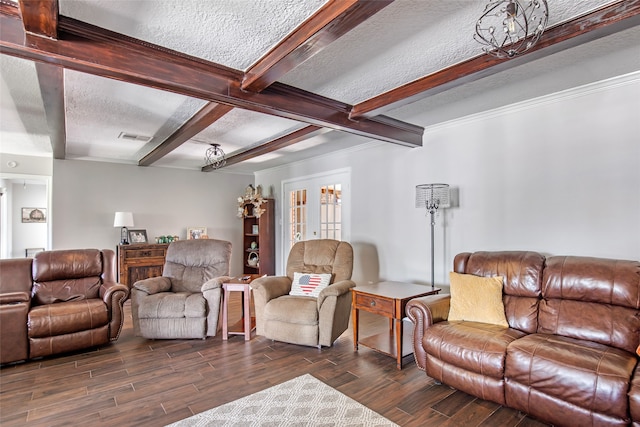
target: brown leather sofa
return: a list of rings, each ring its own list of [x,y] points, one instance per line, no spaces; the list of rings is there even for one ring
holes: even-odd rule
[[[84,249],[80,250],[61,250],[40,252],[33,258],[0,260],[0,364],[9,363],[97,346],[114,341],[118,338],[123,325],[123,304],[130,292],[126,286],[116,283],[115,274],[115,253],[111,250]]]
[[[431,378],[465,392],[524,412],[543,421],[559,426],[615,426],[640,425],[640,370],[636,353],[640,339],[640,262],[582,257],[560,256],[545,257],[535,252],[510,251],[462,253],[454,258],[454,272],[479,276],[504,276],[503,299],[508,327],[498,326],[475,322],[448,321],[450,295],[437,295],[415,299],[406,304],[408,315],[416,326],[413,341],[416,363]]]

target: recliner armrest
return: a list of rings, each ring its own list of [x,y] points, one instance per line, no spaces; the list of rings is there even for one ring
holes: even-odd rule
[[[129,294],[129,290],[127,286],[119,283],[113,282],[104,282],[100,287],[99,292],[100,296],[105,303],[109,304],[111,297],[114,292],[124,292],[124,296],[123,300],[127,298]]]
[[[223,283],[229,282],[232,278],[233,277],[227,276],[219,276],[221,277],[217,277],[210,279],[202,285],[201,290],[202,294],[204,292],[222,287]]]
[[[334,296],[338,297],[350,291],[350,289],[356,286],[355,282],[348,280],[344,280],[332,284],[328,286],[320,292],[317,299],[318,307],[321,307],[322,304],[327,297]]]
[[[29,293],[17,291],[18,292],[8,292],[0,294],[0,304],[12,304],[24,302],[29,302],[31,298]]]
[[[133,286],[136,289],[146,293],[150,295],[155,294],[162,292],[166,292],[171,290],[171,282],[170,278],[166,277],[152,277],[135,282]]]
[[[262,277],[252,281],[250,285],[254,293],[260,294],[265,303],[275,298],[288,294],[291,290],[292,283],[290,278],[286,276],[268,276],[266,277]]]

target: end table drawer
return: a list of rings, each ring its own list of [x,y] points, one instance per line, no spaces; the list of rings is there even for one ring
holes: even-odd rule
[[[164,248],[160,248],[156,249],[143,249],[129,250],[125,250],[123,255],[125,259],[146,258],[155,258],[159,257],[164,259],[166,251]]]
[[[355,307],[360,309],[364,309],[369,312],[378,313],[389,317],[393,317],[394,313],[394,304],[392,300],[382,298],[358,293],[355,298]]]

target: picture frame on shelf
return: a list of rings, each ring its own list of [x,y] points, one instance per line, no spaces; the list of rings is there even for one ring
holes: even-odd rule
[[[21,217],[22,223],[47,223],[47,208],[24,208],[24,206],[21,210]]]
[[[130,229],[132,230],[128,230],[130,244],[135,244],[148,243],[147,233],[146,229]]]
[[[205,227],[188,227],[187,230],[187,240],[192,240],[197,239],[208,238],[207,232],[207,228]]]
[[[252,225],[252,234],[257,235],[259,234],[259,226],[257,225]]]

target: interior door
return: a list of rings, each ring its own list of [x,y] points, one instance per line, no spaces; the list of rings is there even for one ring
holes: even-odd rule
[[[283,192],[285,199],[283,233],[283,258],[285,264],[291,247],[298,241],[317,239],[331,239],[348,241],[350,237],[350,199],[349,195],[350,183],[350,170],[340,170],[325,174],[291,180],[283,183]]]

